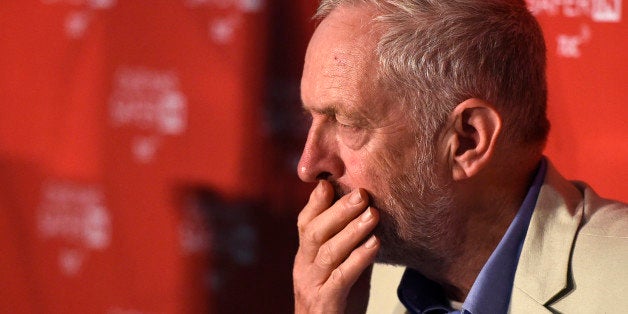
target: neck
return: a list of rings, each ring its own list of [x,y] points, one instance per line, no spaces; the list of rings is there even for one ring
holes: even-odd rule
[[[457,249],[453,250],[456,254],[450,261],[449,265],[438,274],[426,275],[442,285],[449,299],[463,302],[482,268],[501,240],[517,213],[529,188],[538,162],[534,162],[521,168],[518,174],[514,173],[489,175],[459,183],[460,193],[456,195],[455,212],[460,214],[456,222],[459,242]]]

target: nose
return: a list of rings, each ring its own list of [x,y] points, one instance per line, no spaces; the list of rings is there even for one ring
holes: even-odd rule
[[[305,182],[315,182],[319,180],[332,180],[340,178],[344,170],[344,165],[338,153],[338,144],[332,134],[319,125],[313,124],[308,133],[308,137],[298,164],[297,172],[300,179]]]

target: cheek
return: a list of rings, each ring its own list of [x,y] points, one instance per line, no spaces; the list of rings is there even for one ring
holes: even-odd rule
[[[345,162],[345,171],[347,183],[346,184],[355,188],[359,187],[364,188],[373,193],[380,194],[388,190],[386,186],[390,174],[385,162],[382,161],[383,156],[362,150],[363,151],[350,151],[345,154],[343,158]],[[383,195],[377,195],[381,197]]]
[[[343,159],[345,166],[345,183],[353,188],[361,187],[367,189],[371,189],[371,183],[372,165],[373,161],[368,158],[368,155],[361,151],[348,150],[341,153],[341,158]]]
[[[368,165],[369,161],[361,156],[361,154],[353,152],[347,153],[345,158],[342,158],[346,161],[345,164],[348,169],[347,174],[353,177],[360,177],[364,176],[368,174]]]

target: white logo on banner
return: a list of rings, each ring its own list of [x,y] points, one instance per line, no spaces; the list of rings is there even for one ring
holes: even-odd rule
[[[230,43],[235,33],[236,28],[240,25],[241,19],[237,16],[226,17],[220,18],[210,21],[209,27],[209,31],[210,37],[216,44],[224,45]]]
[[[156,155],[162,136],[175,136],[183,133],[187,130],[188,116],[188,109],[186,96],[179,90],[179,78],[174,72],[136,67],[119,67],[114,76],[113,91],[109,100],[109,118],[112,128],[132,127],[138,131],[131,144],[131,150],[137,161],[144,163],[152,161]]]
[[[58,261],[59,265],[61,269],[64,274],[69,276],[73,276],[77,275],[81,268],[83,264],[85,257],[85,253],[81,251],[72,249],[64,249],[59,252]]]
[[[580,46],[585,43],[589,42],[591,38],[591,31],[588,25],[582,25],[581,30],[579,34],[571,35],[562,34],[557,36],[557,51],[558,55],[569,58],[579,58],[581,55]]]
[[[260,11],[263,7],[265,3],[265,0],[184,0],[184,5],[190,8],[202,7],[206,7],[220,9],[226,9],[230,7],[234,7],[245,13],[254,13]]]
[[[87,0],[88,3],[91,8],[96,9],[109,9],[116,5],[116,0]]]
[[[42,3],[46,5],[53,5],[57,4],[70,5],[77,7],[80,10],[75,10],[67,14],[64,23],[64,28],[67,36],[72,39],[79,39],[83,37],[92,20],[92,11],[97,10],[104,10],[113,8],[116,4],[116,0],[41,0]]]
[[[76,275],[81,268],[86,256],[86,251],[106,249],[110,244],[112,231],[110,214],[104,205],[104,194],[98,187],[67,182],[51,181],[43,185],[41,197],[36,219],[38,233],[41,238],[61,240],[66,244],[66,248],[59,252],[59,265],[64,274],[71,276]]]
[[[591,16],[594,21],[599,22],[615,22],[617,23],[621,21],[621,14],[622,0],[617,0],[605,1],[600,0],[596,1],[593,1]]]
[[[149,137],[141,136],[137,136],[132,140],[131,146],[132,152],[137,161],[143,163],[147,163],[151,161],[154,157],[156,153],[157,149],[159,145],[159,139],[153,136],[147,136]]]
[[[239,3],[239,7],[245,12],[256,12],[262,9],[264,2],[261,0],[240,0]]]
[[[198,8],[205,8],[217,10],[224,10],[232,8],[238,12],[227,11],[221,16],[211,18],[208,22],[208,34],[210,39],[217,45],[225,45],[230,44],[239,28],[242,24],[243,14],[257,13],[262,10],[265,4],[265,0],[184,0],[184,5],[189,8],[193,9]]]
[[[528,8],[536,15],[541,15],[556,16],[561,15],[567,18],[590,18],[592,22],[599,23],[617,23],[621,22],[622,0],[527,0]],[[560,34],[556,36],[557,54],[562,57],[569,58],[577,58],[581,57],[581,46],[586,43],[591,41],[593,35],[589,25],[583,24],[579,32],[575,31],[571,34]]]
[[[65,28],[67,36],[73,39],[77,39],[83,37],[84,34],[89,24],[91,17],[87,12],[82,11],[78,11],[69,14],[66,18],[65,24]]]
[[[115,0],[41,0],[42,4],[49,5],[60,4],[78,6],[86,6],[92,9],[109,9],[115,6],[117,1]]]

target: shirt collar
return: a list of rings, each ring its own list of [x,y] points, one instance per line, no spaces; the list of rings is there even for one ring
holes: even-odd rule
[[[542,159],[532,183],[520,208],[508,229],[480,272],[462,305],[463,313],[507,313],[516,269],[521,249],[546,171],[547,165],[546,159]],[[397,292],[400,300],[411,313],[446,313],[453,311],[440,286],[426,278],[413,269],[407,268],[403,276]]]
[[[525,238],[530,221],[546,171],[546,161],[542,160],[532,184],[518,212],[501,240],[481,270],[463,304],[462,308],[471,313],[507,313],[515,274],[522,245]]]

